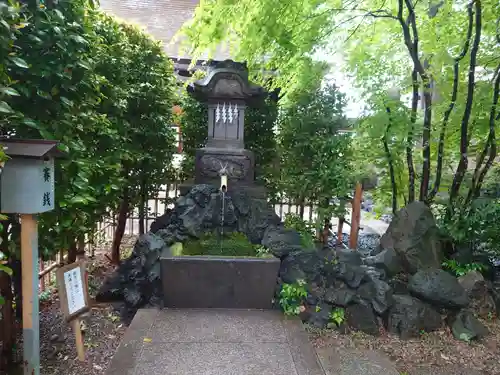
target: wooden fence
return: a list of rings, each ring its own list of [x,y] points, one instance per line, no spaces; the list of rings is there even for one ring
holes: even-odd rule
[[[179,189],[177,183],[171,183],[164,186],[156,197],[148,200],[147,211],[144,219],[146,231],[148,230],[152,222],[158,217],[166,213],[167,208],[173,208],[175,200],[179,197]],[[301,210],[301,206],[290,200],[284,199],[274,204],[276,213],[283,221],[287,213],[292,213],[300,215]],[[116,218],[111,218],[106,220],[98,225],[98,234],[100,241],[108,242],[112,240],[114,231],[116,227]],[[134,209],[128,218],[125,229],[125,235],[133,236],[139,234],[139,222],[140,220],[138,210]],[[303,211],[303,219],[310,222],[315,221],[317,216],[317,206],[309,204],[304,206]]]
[[[177,183],[170,183],[163,186],[156,197],[148,200],[147,211],[144,219],[145,223],[145,230],[148,231],[151,224],[156,218],[166,213],[167,208],[173,208],[175,200],[179,197],[179,187]],[[291,200],[284,199],[274,204],[276,214],[283,220],[288,213],[293,213],[298,215],[302,212],[302,218],[307,221],[314,222],[317,217],[317,206],[309,204],[302,206]],[[98,224],[97,229],[91,244],[87,244],[87,249],[92,255],[95,248],[102,248],[106,247],[112,242],[114,233],[116,228],[116,217],[111,217]],[[40,260],[40,271],[39,275],[40,283],[40,290],[42,293],[55,283],[55,272],[59,266],[64,262],[63,254],[59,253],[54,260],[44,262]],[[140,219],[138,209],[134,209],[127,219],[124,236],[139,236],[139,225]]]

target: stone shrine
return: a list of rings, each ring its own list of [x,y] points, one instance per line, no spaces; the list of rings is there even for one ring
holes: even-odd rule
[[[255,174],[254,155],[252,151],[245,149],[244,138],[244,127],[245,109],[249,106],[260,106],[268,94],[263,88],[249,82],[246,64],[237,63],[231,60],[226,60],[209,67],[206,77],[189,85],[188,92],[196,99],[208,105],[208,136],[206,146],[196,151],[194,184],[209,184],[219,186],[221,179],[220,175],[226,175],[228,180],[228,191],[241,187],[250,188],[254,187]]]

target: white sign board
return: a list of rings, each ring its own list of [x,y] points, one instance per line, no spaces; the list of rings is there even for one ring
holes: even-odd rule
[[[67,303],[69,315],[72,315],[85,308],[86,307],[85,296],[85,289],[84,284],[82,280],[80,268],[74,268],[64,273],[64,281],[67,298]]]
[[[58,290],[61,308],[66,319],[70,321],[76,318],[89,310],[89,297],[87,287],[86,272],[84,263],[80,262],[76,262],[62,267],[57,270]]]

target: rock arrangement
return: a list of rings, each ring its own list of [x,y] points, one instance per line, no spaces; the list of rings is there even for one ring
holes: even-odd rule
[[[124,261],[112,276],[108,278],[99,291],[97,297],[97,301],[124,301],[127,308],[134,310],[144,306],[162,306],[162,288],[160,278],[160,255],[173,244],[199,238],[205,233],[219,228],[224,224],[224,232],[237,231],[245,234],[250,241],[255,244],[261,244],[265,236],[272,236],[273,231],[279,232],[281,225],[280,219],[267,201],[253,198],[242,189],[227,195],[223,196],[218,188],[208,185],[194,185],[186,196],[181,196],[177,201],[174,208],[153,222],[149,232],[139,237],[130,257]]]
[[[421,333],[436,330],[448,323],[456,338],[467,341],[484,336],[489,332],[476,317],[488,318],[495,315],[500,309],[500,289],[496,288],[477,271],[458,278],[441,269],[444,254],[436,224],[429,208],[419,201],[410,204],[395,215],[387,231],[381,239],[378,248],[368,255],[364,252],[348,250],[325,251],[291,256],[293,261],[281,276],[287,283],[298,277],[304,277],[309,283],[310,289],[305,310],[301,317],[320,329],[329,324],[331,311],[337,306],[345,309],[346,322],[339,329],[348,327],[374,335],[378,335],[382,326],[388,331],[403,338],[418,337]],[[303,270],[301,275],[296,269]]]
[[[151,231],[139,238],[131,255],[103,285],[97,296],[98,301],[123,300],[128,308],[135,309],[148,305],[162,306],[159,258],[162,252],[174,243],[199,238],[206,232],[220,227],[222,222],[222,207],[224,207],[224,230],[243,232],[252,243],[262,245],[282,261],[277,284],[286,283],[292,284],[302,280],[306,282],[308,292],[301,318],[317,328],[327,327],[334,307],[345,308],[345,321],[339,328],[350,328],[378,336],[382,326],[405,339],[441,328],[445,323],[449,324],[455,337],[466,341],[486,335],[488,331],[475,316],[485,317],[500,311],[500,288],[495,288],[476,271],[458,279],[440,268],[444,255],[435,221],[429,208],[419,202],[411,203],[395,215],[387,231],[381,239],[379,246],[373,246],[373,237],[368,240],[368,250],[358,251],[326,248],[321,250],[304,248],[299,233],[292,229],[284,228],[273,207],[264,200],[251,198],[243,189],[223,197],[217,188],[207,185],[195,185],[186,196],[180,197],[171,211],[157,219],[151,226]]]

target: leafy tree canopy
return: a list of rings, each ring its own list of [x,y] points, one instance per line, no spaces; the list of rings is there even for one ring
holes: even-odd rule
[[[331,215],[332,213],[343,214],[343,206],[330,206],[331,199],[336,198],[344,199],[352,189],[353,183],[353,177],[351,165],[352,161],[350,142],[350,136],[339,132],[346,124],[343,112],[345,105],[345,98],[333,84],[325,87],[294,95],[291,105],[283,108],[280,114],[278,125],[278,138],[281,163],[281,188],[287,196],[295,198],[301,201],[319,202],[321,208]]]

